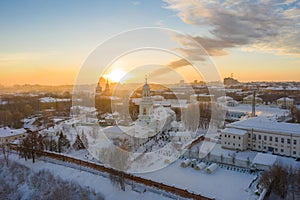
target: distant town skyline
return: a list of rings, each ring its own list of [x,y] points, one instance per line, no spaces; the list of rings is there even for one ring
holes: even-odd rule
[[[8,86],[18,84],[62,85],[74,83],[82,64],[92,51],[102,42],[123,31],[144,27],[160,27],[173,29],[189,35],[204,47],[219,71],[222,78],[230,77],[232,72],[234,78],[242,82],[255,81],[300,81],[300,37],[300,2],[296,0],[269,0],[240,1],[223,0],[211,1],[205,0],[201,1],[191,0],[182,1],[176,0],[132,1],[91,1],[85,2],[77,0],[55,1],[37,1],[26,0],[22,1],[0,1],[0,22],[1,26],[0,41],[0,85]],[[200,55],[193,51],[185,51],[186,58],[202,60]],[[125,70],[118,71],[118,77],[131,66],[122,66]],[[177,67],[183,67],[185,63],[177,62],[182,65]],[[110,77],[113,82],[119,79]]]

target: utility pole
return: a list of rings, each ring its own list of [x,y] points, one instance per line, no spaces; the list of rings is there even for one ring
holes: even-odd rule
[[[254,88],[253,92],[252,103],[252,110],[251,117],[255,117],[256,114],[255,113],[256,99],[256,92]]]

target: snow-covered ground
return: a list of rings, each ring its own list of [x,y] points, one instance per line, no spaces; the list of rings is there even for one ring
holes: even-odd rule
[[[126,185],[126,191],[124,192],[117,188],[113,186],[108,178],[81,170],[68,167],[38,160],[34,165],[31,160],[27,161],[23,159],[19,159],[17,155],[11,155],[11,159],[16,161],[30,168],[36,172],[40,171],[44,169],[50,171],[54,175],[62,178],[63,180],[76,182],[82,186],[87,187],[94,190],[94,191],[103,195],[105,199],[109,199],[113,200],[120,199],[129,199],[127,200],[140,199],[151,200],[155,199],[170,200],[170,198],[162,195],[165,192],[161,191],[161,194],[151,192],[147,190],[145,193],[133,191],[129,185]],[[137,187],[143,187],[138,185],[137,185]],[[143,191],[141,188],[139,191]]]
[[[229,170],[219,167],[213,174],[209,174],[206,172],[201,170],[199,171],[192,168],[191,167],[183,168],[180,165],[180,159],[167,167],[160,170],[148,173],[140,174],[136,175],[153,180],[159,182],[165,183],[169,185],[173,185],[180,188],[186,189],[189,191],[200,194],[204,196],[222,200],[237,200],[246,199],[250,200],[254,199],[258,199],[258,196],[254,194],[253,190],[248,188],[252,181],[257,175],[253,174],[245,173]]]
[[[256,115],[262,117],[276,119],[281,116],[286,116],[290,114],[289,110],[284,109],[280,109],[278,106],[262,105],[258,105],[255,107],[256,113]],[[252,112],[252,105],[246,104],[240,104],[234,107],[228,106],[224,106],[224,108],[230,112],[239,112],[244,113],[248,115]]]

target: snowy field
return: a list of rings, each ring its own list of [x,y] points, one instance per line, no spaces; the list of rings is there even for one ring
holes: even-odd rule
[[[81,170],[80,169],[75,169],[68,167],[60,165],[50,163],[39,160],[33,164],[31,160],[27,161],[23,159],[19,159],[17,155],[11,155],[10,159],[17,161],[17,162],[26,166],[36,172],[43,170],[48,170],[55,176],[61,177],[64,181],[72,181],[79,184],[83,187],[87,187],[94,190],[95,192],[100,193],[104,196],[105,199],[110,200],[122,199],[129,200],[139,199],[148,200],[160,199],[163,200],[171,200],[167,197],[159,194],[148,191],[144,193],[133,191],[129,185],[126,185],[126,191],[124,192],[117,188],[113,186],[108,178]],[[143,189],[138,190],[143,192]]]
[[[220,167],[212,174],[202,171],[198,171],[190,167],[184,168],[180,166],[181,161],[179,160],[168,166],[158,171],[142,174],[136,174],[139,176],[153,180],[159,182],[165,183],[169,185],[173,185],[180,188],[186,189],[189,191],[200,194],[207,197],[214,198],[218,200],[247,200],[245,199],[251,200],[258,199],[258,196],[254,194],[253,190],[248,189],[248,187],[256,175],[245,173],[228,170]]]

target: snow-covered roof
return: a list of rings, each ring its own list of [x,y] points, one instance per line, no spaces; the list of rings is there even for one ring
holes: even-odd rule
[[[44,103],[59,102],[64,102],[71,101],[71,99],[61,99],[50,97],[42,97],[44,98],[40,98],[40,102]]]
[[[257,153],[252,162],[252,164],[256,164],[268,166],[272,166],[276,163],[277,157],[278,156],[270,154],[262,153]]]
[[[1,105],[5,105],[9,102],[7,101],[5,101],[0,99],[0,103]]]
[[[0,137],[7,137],[19,135],[23,134],[27,131],[26,130],[22,128],[20,129],[11,129],[8,127],[2,127],[4,128],[0,128]]]
[[[254,129],[252,130],[269,132],[284,134],[294,134],[300,136],[300,124],[296,124],[281,122],[276,122],[268,120],[264,118],[258,117],[253,117],[255,118],[251,118],[232,123],[227,125],[227,128],[233,128],[249,130]]]
[[[277,87],[268,87],[264,90],[286,90],[295,91],[300,90],[300,87],[289,86],[284,88],[281,86]]]
[[[276,101],[294,101],[294,99],[287,97],[283,97],[281,98],[280,98]]]
[[[121,126],[110,126],[103,129],[104,134],[105,133],[108,134],[113,134],[117,135],[128,134],[132,132],[133,127]]]
[[[222,130],[222,133],[230,134],[239,135],[244,135],[248,132],[245,130],[244,130],[233,128],[224,128],[226,129]]]
[[[217,100],[219,102],[223,102],[231,100],[233,100],[233,98],[228,96],[220,96],[222,97],[218,97]]]
[[[251,95],[253,94],[249,95],[243,98],[243,99],[247,99],[245,100],[249,99],[253,99],[253,95]],[[261,100],[263,99],[257,96],[255,96],[255,99],[257,100]]]
[[[289,113],[289,110],[284,109],[280,109],[278,106],[260,105],[255,107],[257,116],[272,117],[277,117],[281,116],[286,115]],[[227,111],[232,112],[242,112],[246,114],[250,114],[252,111],[252,107],[251,105],[243,104],[238,104],[237,106],[233,107],[227,106],[223,106]]]
[[[82,111],[89,113],[96,112],[97,111],[95,107],[80,106],[73,106],[72,105],[71,110],[79,109],[77,110]]]
[[[170,132],[170,136],[175,137],[191,137],[191,133],[189,132],[180,131],[178,132]]]

